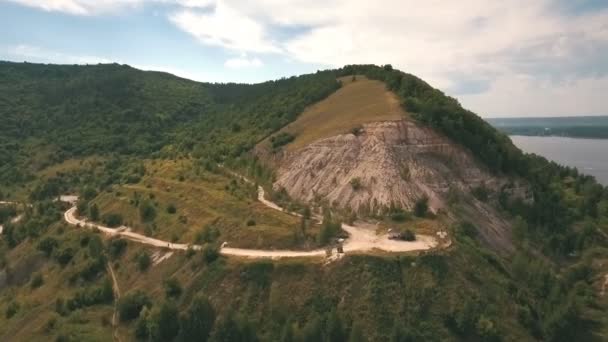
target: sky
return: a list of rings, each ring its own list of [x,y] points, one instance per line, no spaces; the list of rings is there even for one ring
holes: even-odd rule
[[[608,115],[608,0],[335,0],[0,0],[0,60],[69,64],[123,63],[140,69],[164,71],[193,80],[211,82],[257,82],[360,63],[387,64],[416,75],[458,100],[467,108],[485,117]]]

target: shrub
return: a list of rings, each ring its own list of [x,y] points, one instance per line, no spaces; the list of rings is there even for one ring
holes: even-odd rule
[[[419,217],[424,217],[427,215],[428,209],[428,197],[425,196],[416,201],[414,208],[414,214]]]
[[[114,239],[109,240],[107,248],[110,258],[115,259],[121,256],[124,252],[127,246],[127,242],[125,240],[118,238],[114,238]]]
[[[203,259],[205,263],[209,264],[213,262],[219,258],[220,252],[219,254],[219,249],[218,247],[211,244],[207,244],[203,247],[202,251]]]
[[[220,234],[217,228],[216,228],[212,225],[206,225],[203,229],[196,234],[195,242],[198,244],[209,243],[215,242],[219,236]]]
[[[111,282],[107,279],[105,279],[102,285],[98,287],[90,288],[83,290],[79,291],[71,298],[67,300],[66,305],[67,309],[71,311],[81,308],[106,303],[110,303],[114,300],[114,296]]]
[[[150,266],[152,261],[147,251],[142,251],[136,255],[136,262],[138,270],[142,272],[147,270]]]
[[[151,306],[151,301],[145,293],[141,291],[137,290],[136,291],[128,294],[120,298],[117,305],[119,316],[120,322],[127,322],[132,320],[138,318],[144,306]]]
[[[174,278],[170,278],[166,280],[165,280],[163,285],[164,285],[165,294],[167,298],[177,298],[181,296],[182,290],[181,284],[179,283],[178,279]]]
[[[356,191],[360,190],[362,187],[361,181],[360,178],[357,177],[350,180],[350,184],[353,190]]]
[[[46,237],[38,243],[37,248],[38,250],[43,252],[47,257],[51,256],[54,250],[54,249],[58,247],[58,241],[54,238],[50,237]]]
[[[112,228],[121,226],[123,223],[123,218],[121,214],[115,213],[107,213],[102,216],[102,222],[109,227],[113,227]]]
[[[357,125],[359,126],[354,127],[351,129],[351,133],[356,136],[359,136],[363,131],[363,127],[361,125]]]
[[[406,230],[400,233],[399,235],[399,239],[405,241],[414,241],[416,240],[416,236],[415,235],[410,229],[406,229]]]
[[[72,259],[75,254],[75,251],[70,247],[66,247],[64,248],[56,251],[55,254],[55,258],[58,263],[63,266],[67,265]]]
[[[171,214],[175,214],[177,210],[175,205],[173,204],[169,204],[167,207],[167,213]]]
[[[278,134],[277,135],[270,138],[272,149],[276,149],[290,143],[291,142],[295,139],[295,136],[289,133],[285,132],[282,132]]]
[[[153,221],[156,216],[156,210],[152,204],[148,201],[142,201],[144,202],[140,203],[139,210],[140,217],[143,222],[148,222]]]
[[[5,313],[5,317],[8,319],[12,318],[19,310],[20,308],[20,306],[17,302],[13,301],[7,306]]]
[[[30,282],[30,286],[33,290],[34,289],[38,288],[43,285],[44,281],[42,274],[38,273],[36,273],[33,277]]]
[[[255,226],[256,224],[255,220],[251,219],[249,219],[248,221],[247,219],[246,225],[249,226]]]
[[[400,209],[396,209],[390,213],[390,219],[396,222],[403,222],[407,220],[408,219],[408,215],[403,209],[399,208]]]
[[[96,204],[92,204],[89,209],[89,211],[90,219],[93,221],[98,221],[99,219],[100,214],[99,213],[99,209],[97,205]]]
[[[196,296],[191,305],[183,316],[180,323],[181,329],[181,336],[183,341],[193,341],[198,340],[203,341],[207,341],[212,330],[216,317],[215,312],[208,299],[204,297]]]
[[[474,197],[483,202],[483,201],[487,201],[489,197],[490,191],[483,184],[479,186],[472,189],[471,191]]]

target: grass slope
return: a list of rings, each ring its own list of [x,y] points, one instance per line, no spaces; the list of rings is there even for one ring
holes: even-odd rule
[[[395,120],[401,119],[407,115],[402,108],[398,99],[392,92],[388,91],[382,82],[368,79],[363,76],[357,76],[355,80],[347,76],[339,79],[343,85],[340,89],[325,99],[306,109],[296,120],[285,127],[279,132],[287,132],[295,135],[295,140],[287,146],[287,150],[294,150],[317,140],[349,132],[354,128],[368,122]]]
[[[101,213],[118,213],[122,215],[125,223],[141,233],[165,240],[186,243],[201,243],[196,236],[205,229],[215,228],[219,233],[218,242],[227,241],[232,247],[276,249],[299,249],[313,246],[298,242],[294,237],[294,233],[299,227],[300,221],[293,216],[270,209],[257,201],[257,191],[255,187],[222,172],[212,173],[194,167],[191,160],[166,161],[154,160],[145,163],[146,174],[139,183],[115,186],[112,190],[101,193],[98,197],[91,201],[90,205],[97,204]],[[146,222],[141,218],[138,205],[147,200],[154,206],[156,215],[153,220]],[[315,236],[320,228],[312,225],[306,231]],[[177,212],[169,213],[167,209],[171,205],[175,206]]]

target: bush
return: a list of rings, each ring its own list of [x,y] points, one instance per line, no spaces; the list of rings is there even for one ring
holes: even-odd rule
[[[247,219],[246,225],[249,226],[255,226],[256,224],[255,220],[251,219],[249,219],[248,221]]]
[[[12,318],[19,310],[20,308],[20,306],[17,302],[13,301],[7,306],[5,313],[5,317],[8,319]]]
[[[181,330],[181,340],[186,341],[207,341],[212,330],[216,317],[215,312],[208,299],[204,297],[196,296],[191,305],[187,310],[180,322]]]
[[[212,243],[216,241],[220,234],[218,230],[218,229],[211,225],[206,225],[203,229],[196,234],[195,242],[198,244],[208,243]]]
[[[391,220],[392,220],[396,222],[403,222],[407,220],[408,218],[408,213],[406,213],[403,209],[399,208],[400,209],[396,209],[391,212],[390,215]]]
[[[400,233],[399,235],[399,239],[405,241],[414,241],[416,240],[416,236],[415,235],[410,229],[406,229],[406,230]]]
[[[210,244],[206,244],[203,248],[202,251],[203,259],[205,263],[209,264],[213,262],[218,259],[220,254],[219,252],[219,248],[216,246]]]
[[[63,266],[67,265],[72,259],[75,254],[75,251],[70,247],[66,247],[64,248],[56,251],[55,254],[55,258],[58,263]]]
[[[285,132],[282,132],[278,134],[277,135],[270,138],[272,149],[276,149],[285,145],[291,142],[295,139],[295,136],[289,133]]]
[[[101,286],[87,289],[79,291],[71,298],[67,300],[66,305],[67,309],[71,311],[75,310],[80,308],[87,307],[99,304],[110,303],[114,300],[114,296],[111,282],[106,278]]]
[[[170,278],[166,280],[165,280],[163,286],[164,284],[165,296],[168,298],[179,298],[182,292],[182,288],[180,283],[179,283],[178,279],[174,278]]]
[[[424,217],[427,215],[428,209],[428,197],[425,196],[416,201],[414,209],[414,214],[419,217]]]
[[[175,205],[173,204],[169,204],[167,207],[167,213],[171,214],[175,214],[177,210]]]
[[[142,251],[136,255],[136,262],[138,270],[142,272],[146,271],[150,266],[152,261],[147,251]]]
[[[490,192],[485,186],[486,185],[480,185],[480,186],[473,188],[471,191],[474,197],[478,200],[483,202],[488,200]]]
[[[120,322],[127,322],[132,320],[138,318],[144,306],[151,306],[152,303],[148,296],[142,291],[136,290],[137,291],[128,294],[120,298],[117,305],[119,316]]]
[[[110,240],[109,240],[107,248],[110,258],[115,259],[121,256],[124,252],[127,246],[127,242],[124,240],[119,238],[115,238]]]
[[[121,226],[123,223],[123,218],[121,214],[115,213],[107,213],[102,216],[102,222],[109,227],[113,228]]]
[[[156,210],[152,204],[148,201],[144,201],[140,204],[139,209],[139,211],[140,217],[143,222],[148,222],[153,221],[156,216]]]
[[[30,286],[33,290],[34,289],[38,288],[43,285],[44,281],[42,274],[38,273],[36,273],[32,278],[30,282]]]
[[[353,190],[356,191],[360,190],[362,187],[361,181],[360,178],[357,177],[350,180],[350,184]]]
[[[351,133],[356,136],[359,136],[363,131],[363,127],[361,125],[357,125],[359,126],[354,127],[351,129]]]
[[[46,237],[38,243],[37,248],[38,250],[43,252],[47,257],[51,256],[54,250],[54,249],[58,247],[58,241],[54,238],[50,237]]]
[[[92,204],[89,209],[89,211],[90,219],[93,221],[98,221],[100,216],[99,209],[97,205],[98,204]]]

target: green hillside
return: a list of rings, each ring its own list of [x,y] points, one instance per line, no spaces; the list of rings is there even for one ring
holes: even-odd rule
[[[5,225],[0,241],[0,340],[5,341],[136,341],[562,341],[600,341],[608,339],[607,301],[608,245],[608,190],[574,169],[563,168],[540,157],[524,155],[509,139],[460,104],[416,77],[386,66],[357,65],[253,85],[200,83],[120,65],[67,66],[1,63],[0,77],[0,199],[27,202],[16,209],[0,203],[0,223]],[[508,189],[478,189],[472,194],[455,193],[449,205],[455,216],[447,230],[453,241],[448,248],[416,253],[353,253],[330,263],[315,259],[263,260],[217,255],[219,243],[227,240],[239,247],[308,249],[322,245],[319,225],[262,206],[255,199],[255,188],[227,171],[236,170],[269,187],[274,171],[254,158],[250,149],[268,137],[275,145],[271,154],[282,150],[289,141],[309,140],[353,128],[338,120],[329,123],[327,132],[316,131],[326,109],[318,105],[348,93],[353,107],[343,106],[357,125],[375,118],[360,107],[380,108],[377,119],[384,120],[404,114],[442,133],[469,150],[496,175],[528,184],[529,199],[513,199]],[[79,193],[78,211],[90,217],[130,224],[136,232],[172,241],[204,244],[203,250],[169,251],[107,236],[65,224],[62,217],[67,205],[52,200],[59,194]],[[460,220],[459,211],[473,196],[495,207],[512,227],[514,252],[493,251],[478,238],[476,223]],[[442,215],[413,219],[413,214],[395,209],[373,220],[413,226],[418,221],[440,222]],[[272,195],[306,216],[306,204],[295,203],[279,192]],[[350,80],[357,74],[357,84],[340,85],[337,79]],[[19,213],[25,214],[18,223],[9,222]],[[112,273],[120,289],[113,288]],[[293,136],[278,133],[283,128]]]

